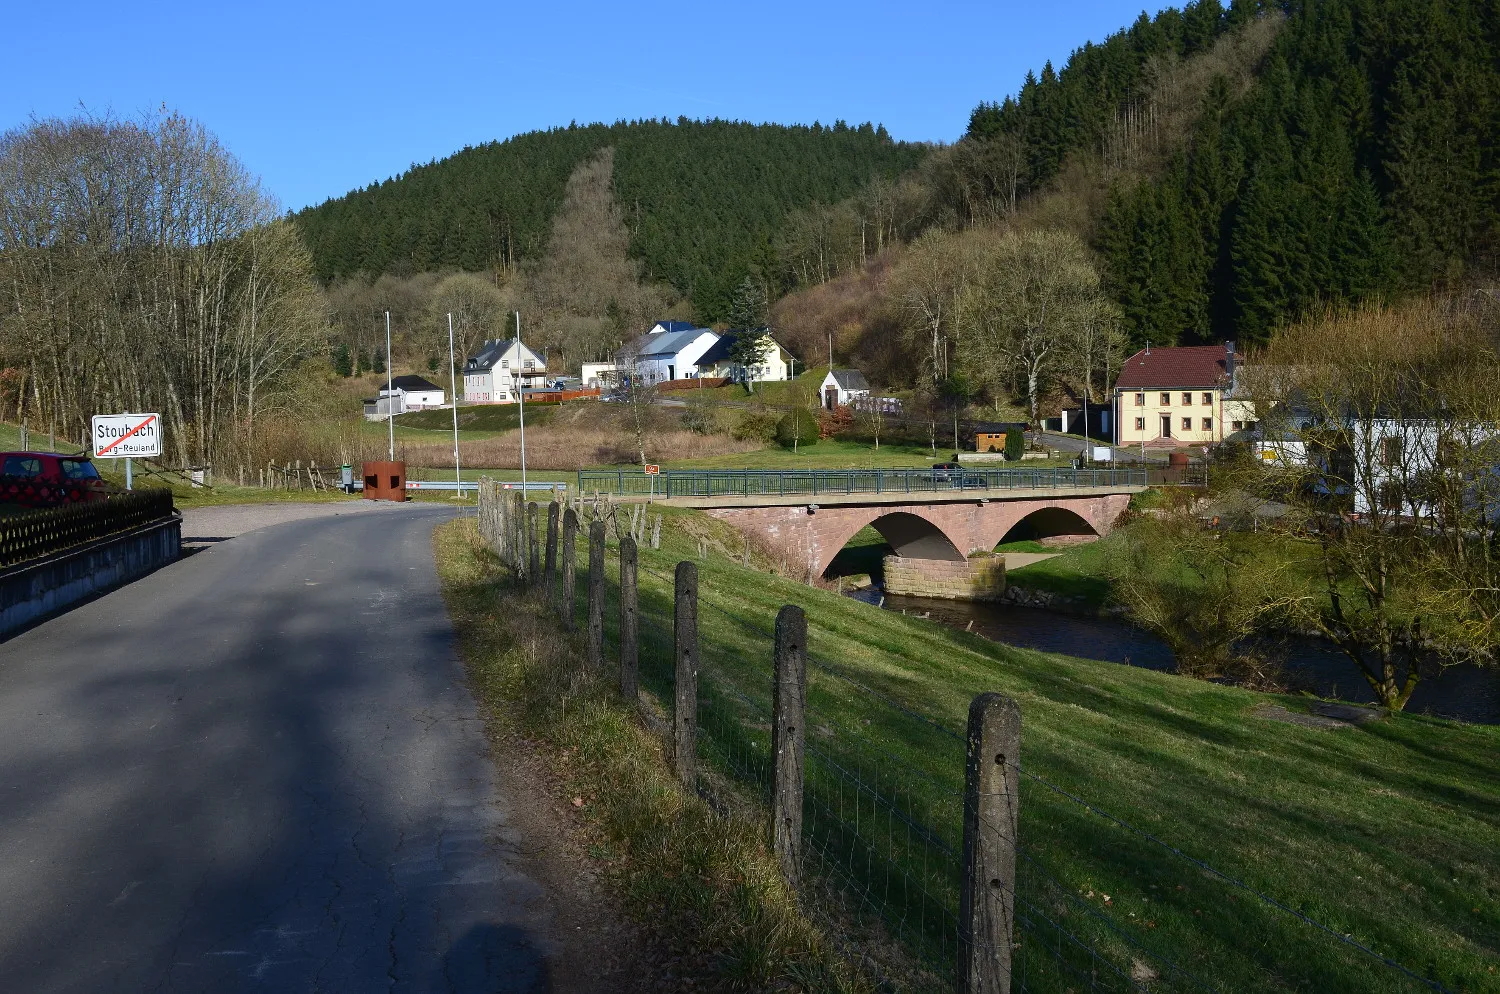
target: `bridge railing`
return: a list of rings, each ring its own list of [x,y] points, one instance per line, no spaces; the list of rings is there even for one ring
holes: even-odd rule
[[[640,496],[704,498],[709,497],[807,497],[867,494],[917,494],[960,491],[982,493],[989,490],[1106,488],[1189,482],[1183,478],[1152,480],[1148,477],[1162,475],[1142,467],[1116,468],[1081,468],[1061,467],[994,469],[964,467],[960,469],[800,470],[668,470],[650,477],[637,470],[584,470],[578,472],[578,491]]]

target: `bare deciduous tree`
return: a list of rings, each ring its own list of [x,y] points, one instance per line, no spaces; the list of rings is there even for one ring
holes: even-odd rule
[[[972,322],[971,344],[965,362],[980,381],[997,391],[1017,371],[1024,378],[1031,422],[1039,423],[1039,398],[1046,381],[1083,342],[1094,339],[1106,324],[1108,304],[1097,271],[1084,244],[1073,235],[1055,231],[1032,231],[1005,234],[986,248],[978,278],[966,287],[965,319]]]
[[[1500,448],[1500,359],[1495,328],[1473,313],[1449,303],[1423,302],[1395,309],[1377,308],[1327,316],[1282,332],[1248,378],[1264,435],[1260,448],[1274,455],[1276,494],[1297,509],[1291,523],[1317,535],[1322,582],[1300,604],[1300,615],[1349,656],[1384,707],[1399,711],[1427,672],[1457,661],[1493,662],[1500,624]]]
[[[107,117],[38,120],[0,136],[0,285],[5,299],[0,325],[0,361],[25,372],[32,411],[78,438],[95,412],[159,409],[166,425],[169,450],[180,463],[208,461],[244,444],[296,365],[315,348],[321,319],[308,255],[298,235],[239,162],[202,126],[175,113],[126,122]]]

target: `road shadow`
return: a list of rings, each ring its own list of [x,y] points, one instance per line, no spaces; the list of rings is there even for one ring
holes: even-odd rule
[[[513,925],[480,924],[472,927],[454,943],[443,959],[443,975],[451,992],[466,994],[551,994],[554,990],[547,961],[534,946],[525,930]]]

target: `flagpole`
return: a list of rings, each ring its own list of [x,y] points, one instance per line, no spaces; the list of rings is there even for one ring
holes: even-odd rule
[[[389,443],[388,460],[394,463],[394,396],[392,383],[390,315],[387,309],[385,313],[388,387],[387,394],[387,415],[389,435]]]
[[[521,390],[522,381],[520,368],[515,370],[519,411],[520,433],[520,462],[522,491],[526,493],[527,485],[524,411],[524,396]],[[520,314],[518,309],[515,313],[517,351],[516,360],[518,364],[522,363],[522,347]]]
[[[453,429],[455,468],[455,497],[462,497],[462,490],[457,486],[461,481],[461,474],[458,431],[458,414],[457,410],[458,396],[456,388],[456,372],[452,315],[450,311],[447,315],[450,350],[450,389],[452,393],[453,415]]]

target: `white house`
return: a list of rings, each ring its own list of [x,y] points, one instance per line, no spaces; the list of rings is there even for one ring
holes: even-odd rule
[[[378,396],[383,397],[393,394],[400,397],[400,411],[411,411],[442,407],[445,402],[445,391],[437,385],[420,376],[413,375],[394,376],[390,381],[390,388],[381,390]]]
[[[673,331],[663,330],[667,325],[682,322],[659,322],[651,331],[622,348],[617,356],[616,369],[631,370],[645,383],[655,383],[669,380],[694,378],[700,375],[699,360],[720,338],[708,328],[691,328]]]
[[[464,368],[464,399],[469,402],[482,403],[512,403],[516,401],[516,390],[545,387],[546,371],[546,359],[515,339],[486,341],[478,354],[467,361]]]
[[[699,375],[704,376],[724,377],[737,382],[756,382],[792,379],[791,371],[794,360],[788,351],[767,334],[765,338],[760,360],[747,368],[732,360],[730,353],[740,332],[730,330],[720,336],[718,341],[698,359]]]
[[[607,388],[615,382],[619,370],[617,361],[611,360],[600,362],[587,362],[582,364],[580,376],[583,386],[587,389],[594,389]]]
[[[868,397],[871,390],[866,379],[859,371],[851,369],[832,369],[825,377],[820,387],[820,395],[825,409],[832,410],[837,406],[848,406],[856,399]]]

